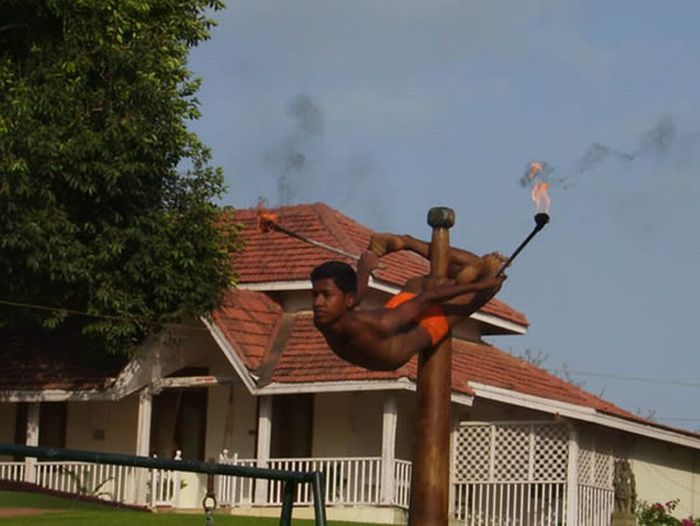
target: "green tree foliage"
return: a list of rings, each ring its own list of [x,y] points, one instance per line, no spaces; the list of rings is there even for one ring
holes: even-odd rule
[[[0,301],[52,307],[47,311],[0,304],[0,323],[5,327],[58,327],[67,317],[76,324],[72,311],[88,312],[79,322],[82,332],[97,338],[110,350],[122,351],[130,349],[157,325],[201,314],[215,307],[223,290],[233,279],[228,253],[235,245],[236,226],[222,219],[222,210],[213,203],[224,189],[221,170],[209,167],[210,153],[187,128],[188,121],[199,117],[196,93],[199,83],[187,68],[188,50],[208,37],[212,24],[206,13],[223,7],[218,0],[0,0]]]

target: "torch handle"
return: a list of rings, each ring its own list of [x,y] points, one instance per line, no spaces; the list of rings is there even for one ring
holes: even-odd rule
[[[537,224],[531,232],[526,238],[516,249],[504,264],[498,272],[497,276],[501,275],[517,256],[531,240],[545,225]]]
[[[348,258],[352,259],[356,261],[360,259],[358,255],[349,253],[343,250],[315,240],[288,229],[275,222],[270,222],[271,228],[292,237],[312,245]]]

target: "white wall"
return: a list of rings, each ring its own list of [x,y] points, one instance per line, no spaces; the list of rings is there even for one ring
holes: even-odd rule
[[[66,441],[67,448],[116,453],[135,454],[138,405],[138,395],[134,394],[116,402],[69,402],[67,410]]]
[[[230,457],[237,453],[240,458],[255,458],[256,422],[256,407],[257,401],[242,384],[223,386],[214,386],[209,389],[208,404],[206,450],[205,459],[218,458],[223,449],[228,449]]]
[[[356,392],[354,393],[329,393],[316,395],[314,405],[313,455],[318,457],[355,456],[381,456],[382,416],[382,392]]]
[[[639,499],[652,503],[680,499],[675,515],[680,518],[684,518],[690,515],[700,516],[700,451],[639,437],[635,442],[630,453],[631,466],[636,480],[637,491]]]
[[[257,400],[249,392],[240,380],[233,384],[211,386],[208,391],[205,459],[218,459],[223,449],[228,449],[231,456],[237,452],[240,458],[254,458],[257,422]],[[237,374],[218,346],[208,333],[201,333],[198,338],[192,340],[192,366],[208,368],[210,375],[238,379]]]
[[[415,392],[398,390],[389,392],[383,391],[375,391],[348,393],[331,393],[317,394],[315,398],[314,411],[313,455],[318,457],[353,456],[381,456],[382,422],[382,415],[385,396],[393,395],[396,399],[398,414],[396,437],[396,458],[410,460],[415,439]]]

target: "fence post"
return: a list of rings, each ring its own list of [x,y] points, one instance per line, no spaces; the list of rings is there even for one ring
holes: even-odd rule
[[[205,514],[205,526],[213,526],[214,522],[214,518],[213,513],[217,505],[216,497],[214,489],[215,481],[213,472],[207,475],[207,491],[202,503]],[[214,464],[215,460],[213,459],[209,459],[209,463]]]
[[[325,504],[324,485],[325,476],[323,472],[318,471],[314,473],[313,480],[314,509],[315,515],[315,526],[326,526]]]
[[[579,452],[578,439],[576,429],[573,424],[569,424],[568,455],[567,476],[566,515],[566,526],[578,526],[578,462]]]
[[[173,492],[172,499],[171,503],[174,508],[178,508],[180,503],[181,481],[181,473],[178,469],[174,474],[173,481]],[[182,460],[182,450],[176,450],[174,460]]]
[[[395,458],[396,428],[397,430],[397,410],[396,399],[392,394],[388,394],[383,407],[381,473],[381,503],[387,505],[393,504],[394,496],[395,476],[394,472]]]
[[[138,404],[138,417],[136,443],[136,455],[148,457],[150,444],[150,432],[152,412],[152,392],[150,388],[145,388],[139,393]],[[134,493],[132,502],[138,505],[142,505],[146,503],[146,474],[146,470],[142,468],[136,468],[134,471]],[[155,492],[155,487],[151,489]]]
[[[258,433],[257,442],[257,467],[267,467],[270,456],[270,452],[272,425],[272,395],[259,397]],[[254,503],[258,505],[263,505],[267,503],[268,499],[268,480],[258,479],[255,483]]]
[[[150,495],[149,493],[150,507],[155,509],[156,504],[158,488],[159,484],[157,479],[159,470],[151,469],[150,472]],[[153,453],[152,458],[157,458],[157,454]]]
[[[292,522],[292,514],[295,495],[297,486],[296,482],[290,481],[285,481],[283,488],[282,506],[281,509],[280,526],[291,526]]]
[[[40,413],[40,402],[28,403],[27,413],[26,434],[26,445],[31,446],[38,446],[39,439]],[[37,459],[33,457],[25,457],[25,466],[24,481],[30,483],[37,483]]]

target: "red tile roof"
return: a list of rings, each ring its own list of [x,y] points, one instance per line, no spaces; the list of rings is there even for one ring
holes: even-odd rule
[[[467,381],[475,382],[552,400],[588,407],[603,412],[626,418],[639,418],[634,415],[544,370],[515,357],[490,345],[454,340],[453,346],[455,359],[460,362],[459,368],[466,371]]]
[[[256,370],[261,364],[266,352],[271,346],[280,327],[283,312],[280,306],[265,294],[243,290],[229,290],[225,295],[221,305],[213,314],[214,321],[230,343],[238,350],[246,366],[252,370]]]
[[[257,227],[257,209],[243,209],[235,212],[235,221],[243,226],[240,234],[246,248],[232,257],[241,284],[256,284],[284,281],[307,280],[310,272],[317,265],[330,259],[337,259],[353,264],[352,260],[276,231],[261,233]],[[370,238],[374,231],[324,204],[317,203],[282,207],[265,211],[277,215],[279,224],[292,231],[314,240],[342,250],[347,253],[359,255],[367,246]],[[429,262],[414,253],[403,251],[382,258],[382,268],[375,273],[376,280],[398,287],[402,286],[409,278],[428,274]],[[526,327],[528,322],[524,314],[510,307],[496,298],[482,308],[483,312]]]
[[[470,382],[501,388],[524,394],[593,409],[598,412],[634,421],[690,436],[697,437],[695,433],[662,425],[637,416],[546,371],[487,344],[453,339],[452,391],[474,396]],[[311,311],[301,311],[292,315],[292,325],[283,351],[277,359],[271,376],[265,381],[288,385],[312,383],[361,381],[365,382],[397,380],[403,378],[415,381],[417,377],[417,358],[413,359],[395,371],[370,371],[342,360],[329,349],[322,335],[313,327]],[[278,333],[283,313],[281,307],[264,293],[245,290],[234,290],[227,295],[224,307],[215,314],[215,320],[253,375],[269,352],[262,349],[266,345],[271,345]]]
[[[322,335],[313,325],[311,312],[303,311],[295,315],[290,336],[287,344],[275,367],[271,381],[282,383],[331,382],[359,380],[363,381],[386,380],[415,376],[415,364],[410,363],[394,371],[372,371],[350,364],[336,356],[328,347]]]
[[[126,357],[105,354],[103,350],[97,349],[77,333],[57,331],[51,334],[29,333],[21,333],[3,329],[0,333],[0,360],[2,372],[0,376],[0,391],[73,390],[88,390],[104,388],[109,381],[117,376],[128,361]]]

